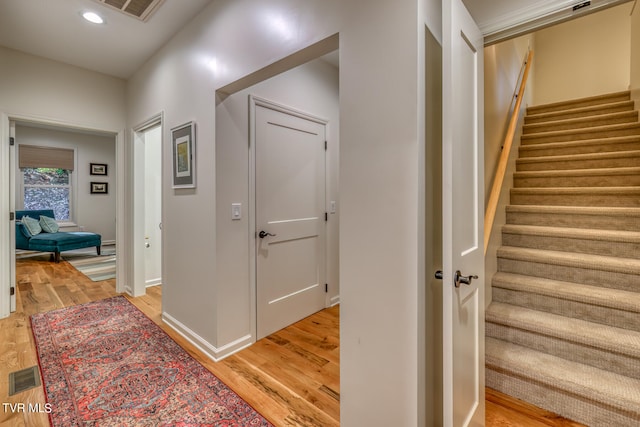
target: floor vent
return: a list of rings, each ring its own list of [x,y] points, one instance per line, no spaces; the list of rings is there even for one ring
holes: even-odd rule
[[[11,396],[41,385],[38,367],[34,366],[29,368],[14,372],[9,374],[9,396]]]
[[[160,7],[164,0],[95,0],[120,11],[127,15],[146,22],[156,10]]]

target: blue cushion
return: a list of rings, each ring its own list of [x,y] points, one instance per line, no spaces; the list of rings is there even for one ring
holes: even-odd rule
[[[41,215],[39,223],[43,231],[47,233],[55,233],[59,231],[59,226],[57,222],[53,218],[46,216]]]
[[[42,229],[38,220],[35,219],[28,216],[24,216],[21,220],[23,225],[24,225],[32,237],[33,236],[37,235],[42,232]]]

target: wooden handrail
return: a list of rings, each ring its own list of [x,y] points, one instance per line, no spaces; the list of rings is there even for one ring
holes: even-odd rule
[[[508,127],[499,161],[497,167],[485,214],[484,223],[484,254],[486,255],[500,195],[506,171],[511,148],[514,137],[519,116],[519,112],[524,94],[526,83],[531,65],[534,51],[530,50],[527,57],[521,84],[518,92],[515,106]]]

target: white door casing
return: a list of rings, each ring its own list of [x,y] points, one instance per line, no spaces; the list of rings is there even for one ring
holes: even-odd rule
[[[16,189],[16,148],[17,143],[15,140],[16,133],[15,128],[15,122],[11,121],[9,126],[10,138],[13,138],[15,144],[9,146],[9,211],[15,214],[16,208],[16,197],[15,193]],[[13,294],[10,294],[10,312],[14,312],[16,309],[16,296],[17,292],[16,281],[16,250],[15,219],[10,222],[9,234],[10,252],[9,262],[10,266],[10,288],[14,289]]]
[[[443,406],[444,426],[484,426],[484,284],[483,223],[484,207],[483,94],[483,37],[461,0],[443,0]],[[455,285],[457,270],[462,275]]]
[[[326,121],[294,110],[252,97],[255,161],[255,228],[257,339],[262,338],[326,307],[325,276],[325,141]]]

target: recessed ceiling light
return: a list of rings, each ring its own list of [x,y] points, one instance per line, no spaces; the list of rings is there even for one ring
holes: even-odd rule
[[[90,22],[97,24],[102,24],[104,23],[104,19],[100,16],[97,14],[93,12],[83,12],[82,14],[83,18]]]

